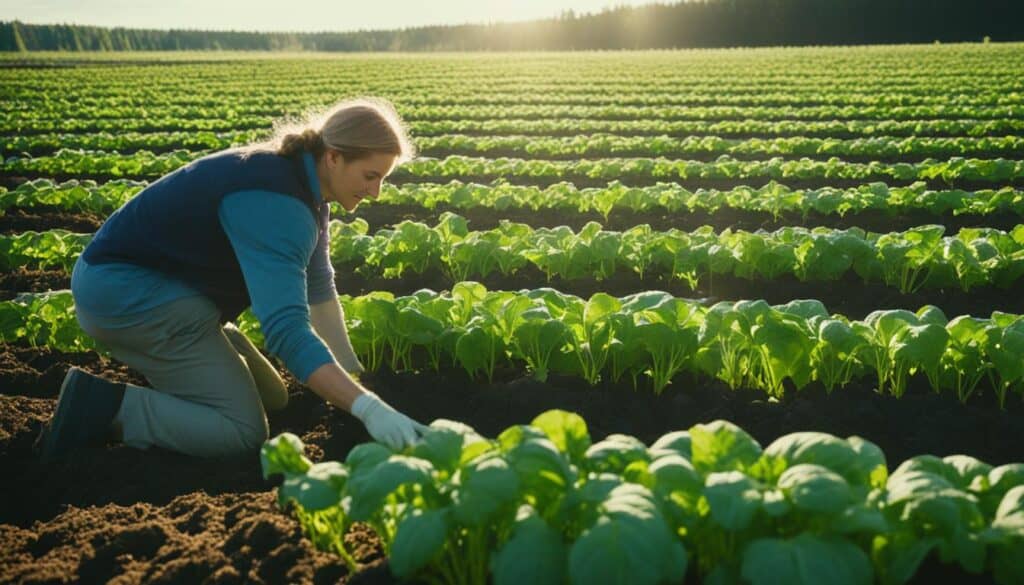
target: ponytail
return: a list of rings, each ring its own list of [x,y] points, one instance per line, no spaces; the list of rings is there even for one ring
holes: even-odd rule
[[[325,148],[321,131],[311,128],[307,128],[300,133],[294,133],[286,134],[280,138],[280,143],[275,153],[281,156],[290,157],[303,150],[307,150],[319,157]]]
[[[267,141],[242,147],[243,155],[259,152],[272,152],[282,156],[292,156],[301,151],[309,151],[318,159],[329,148],[339,151],[346,160],[356,160],[380,153],[396,155],[396,165],[415,157],[415,148],[410,140],[406,126],[392,105],[385,100],[377,98],[359,98],[339,103],[326,113],[313,113],[300,120],[276,124],[273,136]]]

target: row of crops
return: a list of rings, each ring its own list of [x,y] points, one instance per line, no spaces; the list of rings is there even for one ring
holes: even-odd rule
[[[1000,405],[1005,405],[1008,395],[1024,393],[1024,317],[995,311],[990,318],[959,316],[950,321],[938,307],[926,306],[915,313],[905,310],[879,310],[858,321],[830,315],[819,301],[799,300],[773,307],[762,301],[721,302],[709,307],[654,290],[618,298],[600,292],[586,300],[548,288],[517,292],[488,290],[477,282],[459,282],[448,295],[426,290],[403,298],[382,291],[354,298],[342,296],[353,346],[371,372],[385,366],[396,371],[458,367],[473,375],[492,380],[496,368],[517,368],[544,382],[550,371],[582,378],[588,382],[631,380],[635,389],[639,378],[647,378],[654,393],[661,393],[680,373],[720,379],[732,388],[755,388],[780,399],[789,388],[798,391],[816,380],[830,392],[856,378],[870,377],[880,391],[902,397],[913,374],[922,374],[932,389],[966,401],[985,380],[995,392]],[[0,305],[1,341],[23,340],[69,350],[97,348],[68,312],[74,303],[68,292],[27,295]],[[255,340],[263,342],[258,323],[248,312],[238,325]]]
[[[726,181],[753,180],[797,180],[826,184],[829,180],[848,181],[885,181],[908,182],[933,179],[951,183],[961,181],[1019,184],[1024,178],[1024,162],[1005,158],[985,159],[954,157],[944,161],[928,158],[918,163],[850,162],[833,157],[826,160],[773,158],[762,160],[741,160],[723,154],[713,161],[668,159],[663,157],[604,158],[577,160],[529,159],[509,157],[488,158],[459,155],[451,155],[441,159],[421,157],[404,165],[392,174],[394,181],[455,178],[460,177],[507,178],[522,182],[531,180],[554,181],[561,179],[596,180],[608,181],[623,178],[643,183],[661,180],[717,180]],[[9,174],[76,175],[118,177],[158,177],[182,167],[210,152],[195,152],[183,149],[162,153],[141,150],[128,154],[115,152],[62,149],[51,155],[6,158],[0,165],[0,170]]]
[[[616,120],[646,120],[681,121],[761,120],[768,121],[787,120],[810,121],[857,120],[897,121],[946,119],[1019,120],[1024,118],[1024,109],[1020,106],[916,106],[870,107],[856,106],[756,107],[726,106],[661,108],[653,106],[600,106],[546,104],[542,105],[494,105],[422,106],[406,113],[410,121],[462,119],[477,120],[534,118],[547,119],[586,118]],[[231,119],[258,116],[267,121],[274,117],[298,113],[281,108],[206,108],[198,106],[171,106],[161,110],[156,119],[219,119]],[[7,131],[38,125],[59,130],[63,119],[54,114],[13,111],[0,115],[0,129]],[[80,116],[101,121],[105,119],[144,118],[148,109],[125,107],[93,111],[74,109],[74,119]]]
[[[742,185],[727,190],[698,188],[691,190],[674,183],[659,183],[649,186],[635,187],[612,181],[603,187],[579,188],[569,182],[560,182],[544,187],[532,185],[514,185],[499,179],[489,184],[468,183],[455,179],[445,183],[406,183],[400,186],[384,184],[378,201],[364,201],[362,205],[402,206],[406,208],[510,211],[573,212],[577,214],[599,213],[607,220],[611,212],[624,212],[672,214],[704,212],[710,214],[730,210],[769,214],[775,218],[784,213],[807,215],[811,213],[841,217],[866,212],[877,212],[892,216],[917,212],[938,216],[945,214],[974,216],[983,215],[1011,216],[1024,214],[1024,190],[1008,187],[970,191],[958,189],[929,189],[923,181],[904,187],[893,187],[881,182],[869,183],[845,189],[826,187],[815,189],[795,189],[774,181],[758,188]],[[48,178],[22,182],[14,189],[0,188],[0,211],[15,207],[26,210],[47,207],[70,211],[109,214],[146,186],[149,182],[119,179],[98,183],[93,180],[56,182]]]
[[[802,137],[728,139],[715,136],[677,138],[665,135],[632,137],[596,133],[569,137],[507,136],[478,136],[454,134],[420,138],[417,144],[421,152],[482,153],[499,152],[553,158],[655,154],[660,156],[713,155],[895,157],[911,155],[922,157],[1014,154],[1024,149],[1024,139],[1018,136],[869,138],[848,140]],[[184,147],[222,149],[266,138],[254,130],[220,135],[181,133],[157,133],[45,134],[7,138],[0,146],[6,152],[58,150],[62,148],[124,150]]]
[[[792,120],[776,121],[744,119],[740,120],[694,121],[638,119],[615,120],[592,118],[561,119],[557,118],[460,119],[445,120],[409,120],[408,124],[413,133],[422,137],[444,134],[493,134],[576,135],[581,132],[623,135],[718,136],[758,136],[763,137],[788,136],[847,138],[885,136],[971,136],[1006,135],[1024,130],[1024,120],[1004,119],[943,119],[899,121],[891,120],[837,120],[815,121]],[[75,139],[101,145],[95,148],[112,148],[110,135],[129,135],[124,140],[141,140],[130,135],[137,131],[145,131],[152,144],[180,141],[183,148],[194,140],[213,148],[227,140],[244,140],[253,135],[263,135],[275,118],[268,116],[254,116],[223,118],[179,118],[147,116],[143,118],[66,118],[58,120],[33,120],[31,125],[20,127],[13,123],[4,124],[0,117],[0,127],[19,134],[7,136],[8,144],[34,146],[40,141],[49,147],[54,139],[33,137],[42,134],[64,133],[62,140],[72,140],[69,133],[82,134]],[[222,135],[210,136],[204,133],[214,131]],[[175,137],[161,137],[158,132]]]
[[[740,427],[720,420],[665,434],[649,447],[632,436],[615,434],[593,443],[582,417],[552,409],[525,425],[513,426],[489,441],[462,422],[435,421],[421,445],[400,456],[373,442],[352,449],[345,462],[310,462],[298,437],[287,432],[266,443],[260,455],[264,475],[284,474],[280,503],[297,502],[299,520],[313,541],[356,565],[342,536],[353,522],[367,522],[382,536],[395,574],[443,583],[680,583],[689,570],[711,583],[899,583],[910,579],[921,557],[936,548],[944,560],[981,572],[987,561],[999,583],[1014,583],[1020,578],[1020,526],[1024,504],[1024,465],[992,466],[969,456],[916,456],[889,473],[883,452],[869,441],[812,432],[786,434],[764,448]]]
[[[1024,225],[1008,233],[990,228],[965,228],[954,236],[943,236],[943,225],[930,225],[887,234],[866,233],[858,228],[843,229],[788,227],[771,232],[715,231],[709,227],[690,232],[675,230],[660,233],[643,224],[624,232],[603,230],[600,224],[591,221],[577,232],[566,226],[533,229],[527,224],[506,222],[492,230],[470,231],[464,217],[445,211],[435,227],[409,220],[367,236],[368,224],[360,218],[348,224],[332,219],[328,227],[331,235],[330,260],[337,269],[383,278],[400,278],[407,273],[442,272],[454,281],[486,279],[492,272],[510,276],[527,267],[541,271],[547,280],[590,278],[602,280],[623,271],[644,278],[662,280],[677,279],[696,289],[701,282],[723,274],[754,280],[770,280],[789,275],[803,282],[829,282],[854,274],[865,283],[883,283],[907,294],[924,289],[995,287],[1009,290],[1024,272]],[[41,232],[30,231],[12,236],[0,236],[0,269],[61,267],[69,272],[93,236],[58,229]]]
[[[0,68],[0,219],[46,222],[46,229],[9,229],[0,236],[0,272],[68,274],[93,236],[61,227],[62,213],[106,217],[158,178],[214,151],[263,139],[276,121],[361,93],[387,97],[406,120],[420,156],[395,170],[380,197],[330,221],[330,257],[339,283],[358,275],[378,288],[341,297],[353,346],[368,372],[400,376],[459,376],[487,389],[504,379],[528,380],[559,396],[565,379],[627,403],[640,395],[666,401],[704,389],[729,393],[751,392],[782,408],[804,393],[823,391],[826,401],[863,386],[896,402],[927,395],[1018,421],[1024,396],[1024,316],[999,310],[986,299],[1019,293],[1024,269],[1024,53],[1018,44],[587,55],[364,57],[253,60],[236,56],[124,56],[115,67],[69,55],[60,68]],[[286,433],[266,442],[261,457],[265,476],[283,475],[279,499],[317,547],[339,555],[353,572],[361,569],[347,535],[356,524],[372,526],[394,575],[434,583],[905,583],[930,564],[1007,584],[1024,582],[1024,465],[1024,449],[993,466],[967,454],[888,461],[867,427],[822,433],[778,431],[763,445],[734,423],[720,420],[660,429],[650,445],[626,433],[592,441],[584,419],[558,409],[486,439],[472,421],[436,420],[419,444],[398,452],[370,442],[307,458],[303,440]],[[0,307],[0,340],[72,352],[105,351],[77,326],[71,294],[30,285],[6,292]],[[694,293],[726,276],[767,291],[782,282],[809,283],[830,300],[861,293],[851,282],[928,300],[912,307],[879,302],[863,319],[837,313],[819,299],[689,298],[655,289],[683,283]],[[581,293],[577,282],[604,282],[630,276],[629,294]],[[951,294],[980,293],[965,313],[943,310]],[[422,275],[443,275],[446,290],[402,288]],[[264,343],[258,322],[246,312],[238,325],[257,344]],[[490,281],[514,276],[531,282],[520,290],[498,290]],[[948,453],[960,453],[951,431]]]

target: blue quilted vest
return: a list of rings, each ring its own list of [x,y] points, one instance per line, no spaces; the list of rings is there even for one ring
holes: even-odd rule
[[[224,151],[197,160],[165,176],[148,186],[108,218],[84,252],[82,257],[91,265],[117,262],[134,264],[154,269],[181,280],[209,297],[221,311],[221,323],[232,321],[252,303],[238,260],[217,215],[222,197],[235,192],[255,190],[268,191],[298,199],[308,207],[321,232],[325,229],[327,217],[310,188],[301,153],[289,158],[270,153],[255,153],[244,159],[238,152]]]

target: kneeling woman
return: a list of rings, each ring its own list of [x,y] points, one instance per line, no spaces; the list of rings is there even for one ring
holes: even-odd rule
[[[250,305],[264,334],[268,351],[281,359],[290,372],[328,402],[359,417],[372,437],[397,449],[415,440],[422,426],[391,407],[348,375],[363,370],[349,342],[329,260],[328,203],[334,201],[350,212],[366,197],[378,197],[382,182],[395,166],[414,154],[401,120],[387,102],[366,99],[344,102],[304,127],[282,128],[270,142],[208,155],[154,182],[109,217],[73,268],[72,289],[80,327],[116,358],[145,375],[152,388],[112,383],[72,367],[63,382],[55,412],[36,443],[43,460],[52,460],[80,446],[113,437],[141,450],[155,446],[197,456],[229,456],[256,450],[269,435],[265,411],[284,408],[288,397],[283,381],[273,367],[231,322]]]

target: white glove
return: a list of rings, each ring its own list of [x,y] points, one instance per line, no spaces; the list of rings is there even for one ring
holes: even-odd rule
[[[397,411],[372,392],[367,391],[356,399],[352,406],[351,413],[362,422],[371,436],[377,441],[383,443],[394,450],[399,450],[416,441],[428,428]]]

